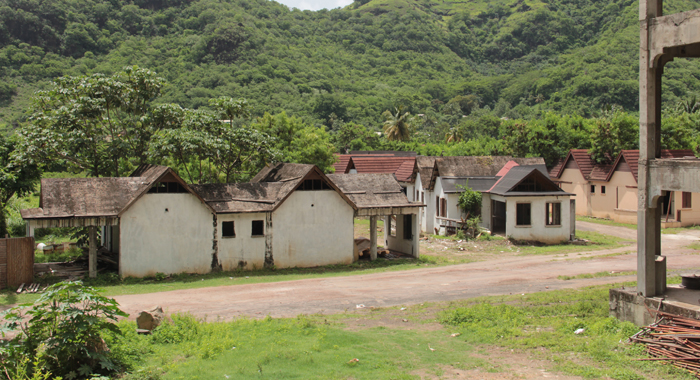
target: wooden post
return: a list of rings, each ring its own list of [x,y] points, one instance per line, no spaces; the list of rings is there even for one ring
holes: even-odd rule
[[[377,259],[377,216],[370,216],[370,260],[373,261]]]
[[[96,226],[89,226],[89,278],[95,278],[97,274],[97,259],[96,254],[97,249],[96,230]]]

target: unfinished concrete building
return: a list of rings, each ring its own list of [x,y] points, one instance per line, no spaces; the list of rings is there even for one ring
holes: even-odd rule
[[[618,290],[611,291],[610,307],[612,316],[646,325],[651,319],[645,307],[680,313],[696,318],[700,315],[700,309],[696,308],[697,295],[693,306],[678,301],[684,298],[680,293],[684,289],[666,289],[666,262],[661,250],[660,201],[664,191],[700,192],[700,159],[661,159],[661,93],[664,65],[676,58],[700,57],[700,9],[663,16],[663,0],[640,0],[639,16],[640,22],[640,83],[640,144],[638,176],[638,257],[637,294]],[[669,296],[664,300],[663,295]]]

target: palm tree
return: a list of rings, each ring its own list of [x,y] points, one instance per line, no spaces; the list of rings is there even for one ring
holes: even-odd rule
[[[461,141],[461,135],[458,129],[456,128],[451,128],[449,132],[446,135],[446,142],[449,143],[457,142]]]
[[[385,119],[383,131],[387,139],[390,140],[406,141],[410,139],[410,112],[403,112],[403,106],[399,106],[398,108],[395,108],[396,114],[392,113],[387,109],[383,114]]]
[[[686,99],[680,101],[677,107],[681,113],[682,112],[692,114],[700,111],[700,102],[697,101],[696,95],[691,95],[693,96]]]

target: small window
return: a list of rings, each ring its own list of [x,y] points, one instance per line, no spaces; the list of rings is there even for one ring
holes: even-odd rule
[[[604,194],[602,195],[606,194],[606,186],[601,186],[601,194]]]
[[[421,193],[421,203],[425,204],[424,195],[426,193],[422,192]]]
[[[252,221],[252,231],[251,235],[254,236],[264,236],[264,221],[262,220],[256,220]]]
[[[688,192],[683,192],[682,195],[682,208],[692,208],[692,193]]]
[[[435,211],[437,216],[441,216],[440,213],[440,200],[439,196],[436,196],[436,211]]]
[[[403,216],[403,235],[404,239],[411,240],[413,237],[412,214],[408,214]]]
[[[447,217],[447,203],[445,198],[440,198],[440,216],[445,217]]]
[[[516,225],[521,226],[531,226],[531,203],[516,203]]]
[[[226,222],[222,222],[222,237],[230,238],[234,238],[235,236],[234,222],[232,221],[224,221]]]
[[[596,186],[595,185],[591,185],[590,187],[590,191],[592,195],[594,195],[596,190]]]
[[[396,216],[394,215],[390,215],[388,219],[388,226],[386,226],[387,230],[388,231],[390,236],[395,237],[396,237]]]
[[[561,203],[546,203],[546,225],[551,226],[557,226],[561,225]]]
[[[416,189],[415,194],[415,196],[414,201],[418,201],[419,199],[419,190]]]

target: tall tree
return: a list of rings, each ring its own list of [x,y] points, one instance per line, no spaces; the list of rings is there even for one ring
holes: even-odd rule
[[[92,176],[114,176],[125,175],[135,166],[146,162],[151,137],[160,129],[173,126],[171,111],[178,111],[168,106],[154,107],[151,102],[159,95],[165,81],[150,71],[133,66],[110,77],[100,74],[77,77],[63,77],[56,80],[49,90],[37,92],[32,105],[30,122],[19,131],[24,154],[39,161],[61,161],[74,170],[87,172]]]
[[[403,112],[403,106],[395,107],[395,114],[387,110],[383,113],[385,120],[383,124],[384,128],[383,128],[385,136],[389,140],[407,141],[410,140],[410,112]]]
[[[9,200],[16,195],[21,196],[34,190],[36,184],[39,180],[41,175],[39,168],[34,161],[22,159],[18,158],[15,151],[17,141],[15,137],[6,138],[0,133],[0,238],[5,236],[8,232],[5,216],[5,208]]]

